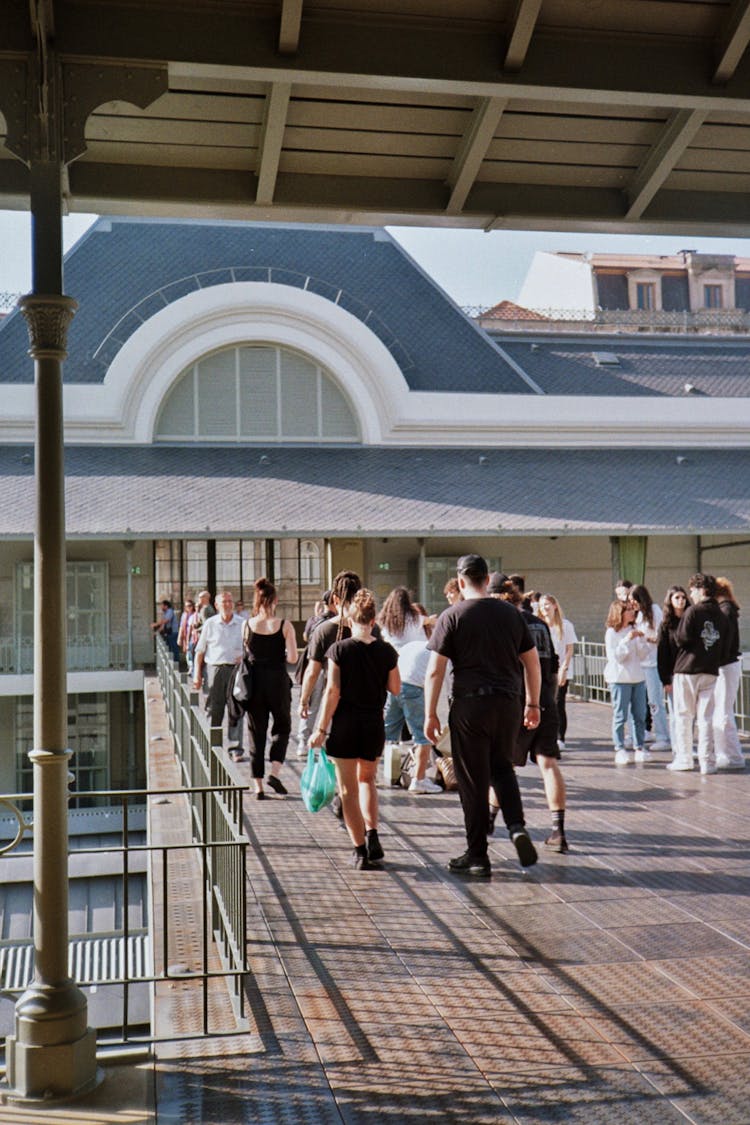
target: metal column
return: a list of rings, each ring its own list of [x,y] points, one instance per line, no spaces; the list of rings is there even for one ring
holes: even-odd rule
[[[87,999],[68,974],[68,783],[66,648],[66,590],[63,437],[62,363],[66,353],[67,329],[78,305],[62,293],[62,162],[51,159],[34,161],[30,167],[33,251],[33,293],[19,302],[30,334],[30,352],[35,364],[36,410],[35,466],[36,500],[34,616],[34,747],[30,753],[34,777],[34,978],[15,1007],[15,1034],[7,1038],[7,1075],[12,1097],[21,1099],[62,1098],[85,1092],[98,1082],[95,1033],[87,1025]]]

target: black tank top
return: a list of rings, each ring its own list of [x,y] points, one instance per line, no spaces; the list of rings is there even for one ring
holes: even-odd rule
[[[274,634],[263,634],[252,632],[250,638],[248,648],[252,656],[253,663],[256,667],[267,668],[284,668],[286,664],[286,643],[283,633],[284,623],[283,619],[279,628]]]

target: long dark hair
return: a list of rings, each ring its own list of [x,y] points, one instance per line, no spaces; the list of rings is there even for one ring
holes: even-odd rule
[[[331,594],[336,596],[340,603],[338,628],[337,629],[337,640],[341,640],[343,635],[345,608],[351,601],[362,586],[361,578],[354,572],[345,570],[338,573],[334,578],[331,589]]]
[[[645,585],[634,585],[629,592],[629,599],[635,602],[649,625],[652,629],[654,624],[653,617],[653,600],[650,593]]]
[[[397,637],[403,635],[409,624],[418,620],[420,614],[413,606],[408,590],[402,586],[397,586],[391,592],[383,605],[379,618],[379,622],[390,635]]]
[[[686,608],[689,603],[689,599],[686,590],[680,585],[670,585],[666,592],[662,608],[663,610],[663,618],[660,631],[664,632],[676,628],[680,619],[675,612],[672,603],[672,596],[676,593],[681,593],[685,595],[686,601]]]
[[[265,577],[260,577],[254,583],[253,616],[257,616],[262,609],[270,611],[278,599],[277,590],[273,583]]]

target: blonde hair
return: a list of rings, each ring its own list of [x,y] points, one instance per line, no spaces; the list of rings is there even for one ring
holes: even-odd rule
[[[349,605],[348,611],[348,615],[352,623],[362,625],[370,625],[375,621],[376,611],[376,602],[373,593],[369,590],[365,588],[361,588],[354,596]]]
[[[564,616],[562,608],[559,602],[554,595],[547,593],[542,593],[539,598],[539,616],[547,624],[549,628],[557,633],[558,637],[562,637]],[[548,609],[549,617],[549,621],[542,607],[542,602],[546,599],[552,604],[552,608],[551,613]]]

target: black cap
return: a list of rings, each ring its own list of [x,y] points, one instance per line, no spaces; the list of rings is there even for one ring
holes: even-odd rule
[[[489,578],[488,593],[502,593],[502,588],[509,580],[506,574],[499,572],[492,572]]]
[[[478,579],[487,576],[488,572],[488,567],[486,561],[483,557],[476,554],[469,554],[460,557],[457,561],[457,572],[468,576],[473,579]]]

